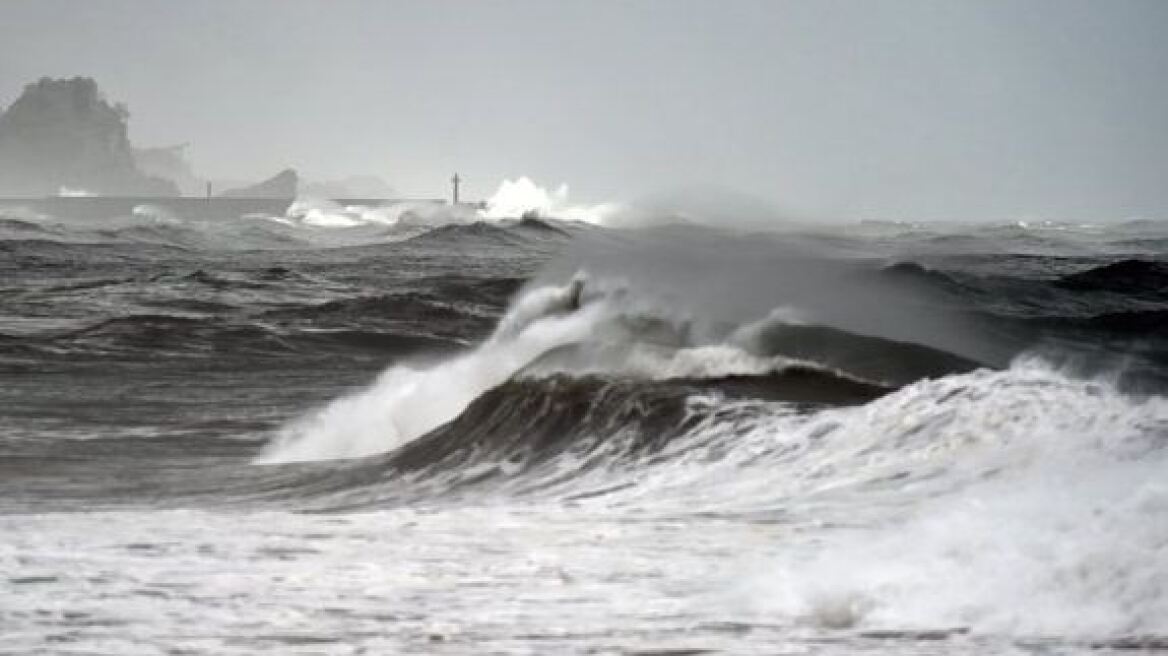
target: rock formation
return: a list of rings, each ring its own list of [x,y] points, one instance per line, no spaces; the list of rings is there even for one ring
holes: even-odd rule
[[[248,198],[291,199],[297,196],[299,177],[294,169],[285,169],[273,177],[255,185],[227,190],[221,194],[221,197]]]
[[[63,189],[84,190],[92,194],[132,196],[171,196],[179,194],[176,186],[168,180],[148,176],[138,169],[127,133],[128,110],[122,105],[109,103],[100,93],[95,81],[89,78],[76,77],[71,79],[42,79],[26,86],[22,94],[0,117],[0,195],[19,196],[56,195]]]

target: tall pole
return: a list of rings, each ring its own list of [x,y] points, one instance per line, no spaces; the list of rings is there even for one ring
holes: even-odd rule
[[[452,184],[453,191],[452,196],[452,204],[455,205],[459,204],[459,186],[462,180],[456,172],[451,180]]]

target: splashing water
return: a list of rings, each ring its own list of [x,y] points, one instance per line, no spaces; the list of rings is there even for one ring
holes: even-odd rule
[[[966,629],[983,634],[1104,640],[1126,636],[1168,634],[1168,459],[1168,400],[1127,398],[1107,383],[1073,380],[1037,360],[1021,359],[1005,372],[984,371],[916,384],[860,409],[841,411],[844,429],[834,429],[831,440],[853,442],[854,461],[837,460],[834,467],[851,481],[834,480],[831,493],[852,510],[836,530],[818,534],[813,543],[792,539],[772,561],[756,565],[768,573],[743,588],[756,612],[794,617],[823,628],[902,629]],[[873,512],[882,502],[903,508],[905,512]]]
[[[462,206],[451,206],[425,201],[396,202],[383,205],[342,205],[333,201],[313,198],[300,198],[290,205],[283,216],[269,218],[286,225],[316,228],[352,228],[366,226],[403,229],[433,227],[455,223],[466,223],[475,220],[475,213]]]
[[[540,216],[601,225],[605,224],[607,219],[620,210],[620,206],[614,203],[607,203],[595,205],[573,205],[568,202],[568,184],[562,184],[552,191],[539,186],[528,177],[522,176],[515,180],[504,179],[494,194],[486,202],[486,208],[478,213],[482,218],[492,220],[520,217],[529,213],[535,213]]]

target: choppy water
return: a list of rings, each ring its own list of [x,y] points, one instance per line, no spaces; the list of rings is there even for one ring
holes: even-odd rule
[[[74,199],[69,205],[0,208],[0,620],[3,653],[801,653],[1101,653],[1168,648],[1168,266],[1168,227],[1151,221],[1101,226],[868,224],[745,235],[681,226],[621,231],[571,222],[491,220],[437,206],[279,208],[157,203],[120,208]]]

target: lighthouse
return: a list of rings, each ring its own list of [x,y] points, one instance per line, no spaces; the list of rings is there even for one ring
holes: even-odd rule
[[[456,172],[451,179],[452,187],[452,205],[459,205],[459,187],[462,180]]]

